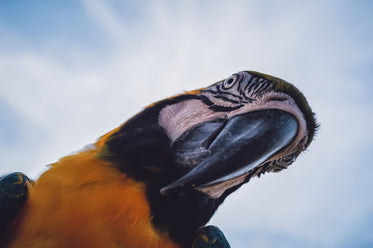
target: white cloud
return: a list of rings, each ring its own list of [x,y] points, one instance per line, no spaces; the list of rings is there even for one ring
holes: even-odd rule
[[[125,32],[125,24],[120,22],[114,14],[110,6],[103,1],[99,0],[82,0],[82,2],[86,8],[86,9],[94,21],[96,21],[98,25],[104,30],[106,34],[112,36],[112,40],[119,43],[124,41],[126,35]]]

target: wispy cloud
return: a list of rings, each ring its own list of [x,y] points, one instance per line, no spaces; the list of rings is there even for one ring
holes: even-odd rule
[[[104,30],[106,34],[111,36],[113,41],[120,43],[124,41],[126,36],[125,31],[126,25],[117,18],[113,11],[111,6],[104,1],[100,0],[82,0],[82,2],[86,8],[90,15],[93,20],[97,22],[98,26],[99,26]]]

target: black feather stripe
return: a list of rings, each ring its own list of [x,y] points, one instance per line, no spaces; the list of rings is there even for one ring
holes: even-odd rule
[[[202,92],[214,94],[214,97],[219,98],[216,96],[222,95],[220,94],[224,95],[228,95],[236,98],[240,101],[244,100],[243,99],[241,96],[233,94],[229,92],[221,91],[221,90],[216,91],[209,89],[207,89]]]
[[[233,100],[225,96],[219,95],[216,96],[214,96],[215,98],[222,99],[222,100],[236,104],[240,104],[242,102],[240,101]]]
[[[257,84],[258,80],[259,79],[255,77],[251,77],[253,78],[251,79],[249,84],[247,90],[245,90],[245,92],[251,94],[251,93],[253,89]]]
[[[211,89],[207,89],[202,92],[214,94],[218,94],[218,92]]]
[[[253,93],[254,94],[261,95],[269,91],[271,86],[271,85],[267,80],[263,79],[259,79],[258,85],[255,89]]]
[[[240,108],[244,105],[239,105],[234,107],[230,107],[215,105],[211,106],[209,108],[214,111],[217,112],[229,112]]]

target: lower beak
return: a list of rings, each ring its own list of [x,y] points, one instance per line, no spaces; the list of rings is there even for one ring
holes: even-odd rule
[[[165,195],[174,193],[185,190],[196,188],[202,188],[223,182],[244,175],[256,167],[262,164],[268,159],[290,144],[294,139],[297,133],[298,126],[296,118],[292,115],[286,112],[275,109],[261,110],[255,111],[235,116],[229,120],[225,119],[218,119],[204,123],[189,130],[174,142],[173,146],[176,158],[180,167],[193,167],[192,169],[188,168],[188,172],[183,176],[170,184],[162,188],[160,192]]]

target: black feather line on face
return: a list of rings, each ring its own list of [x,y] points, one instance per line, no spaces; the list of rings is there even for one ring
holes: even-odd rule
[[[244,105],[240,105],[232,107],[221,106],[217,105],[213,105],[208,108],[216,112],[228,112],[236,110],[242,107]]]
[[[243,88],[245,87],[241,86],[244,84],[244,77],[240,76],[237,89],[238,89],[239,94],[242,95],[246,95],[244,94],[244,90]]]
[[[251,92],[253,87],[254,87],[258,79],[257,77],[252,76],[249,81],[246,87],[245,86],[244,92],[247,93]]]
[[[256,86],[255,87],[252,93],[251,94],[259,96],[264,94],[270,90],[270,87],[271,85],[267,80],[263,79],[259,79]]]
[[[242,102],[240,101],[233,100],[225,96],[222,96],[218,95],[213,97],[220,99],[221,99],[228,102],[236,104],[240,104]]]

